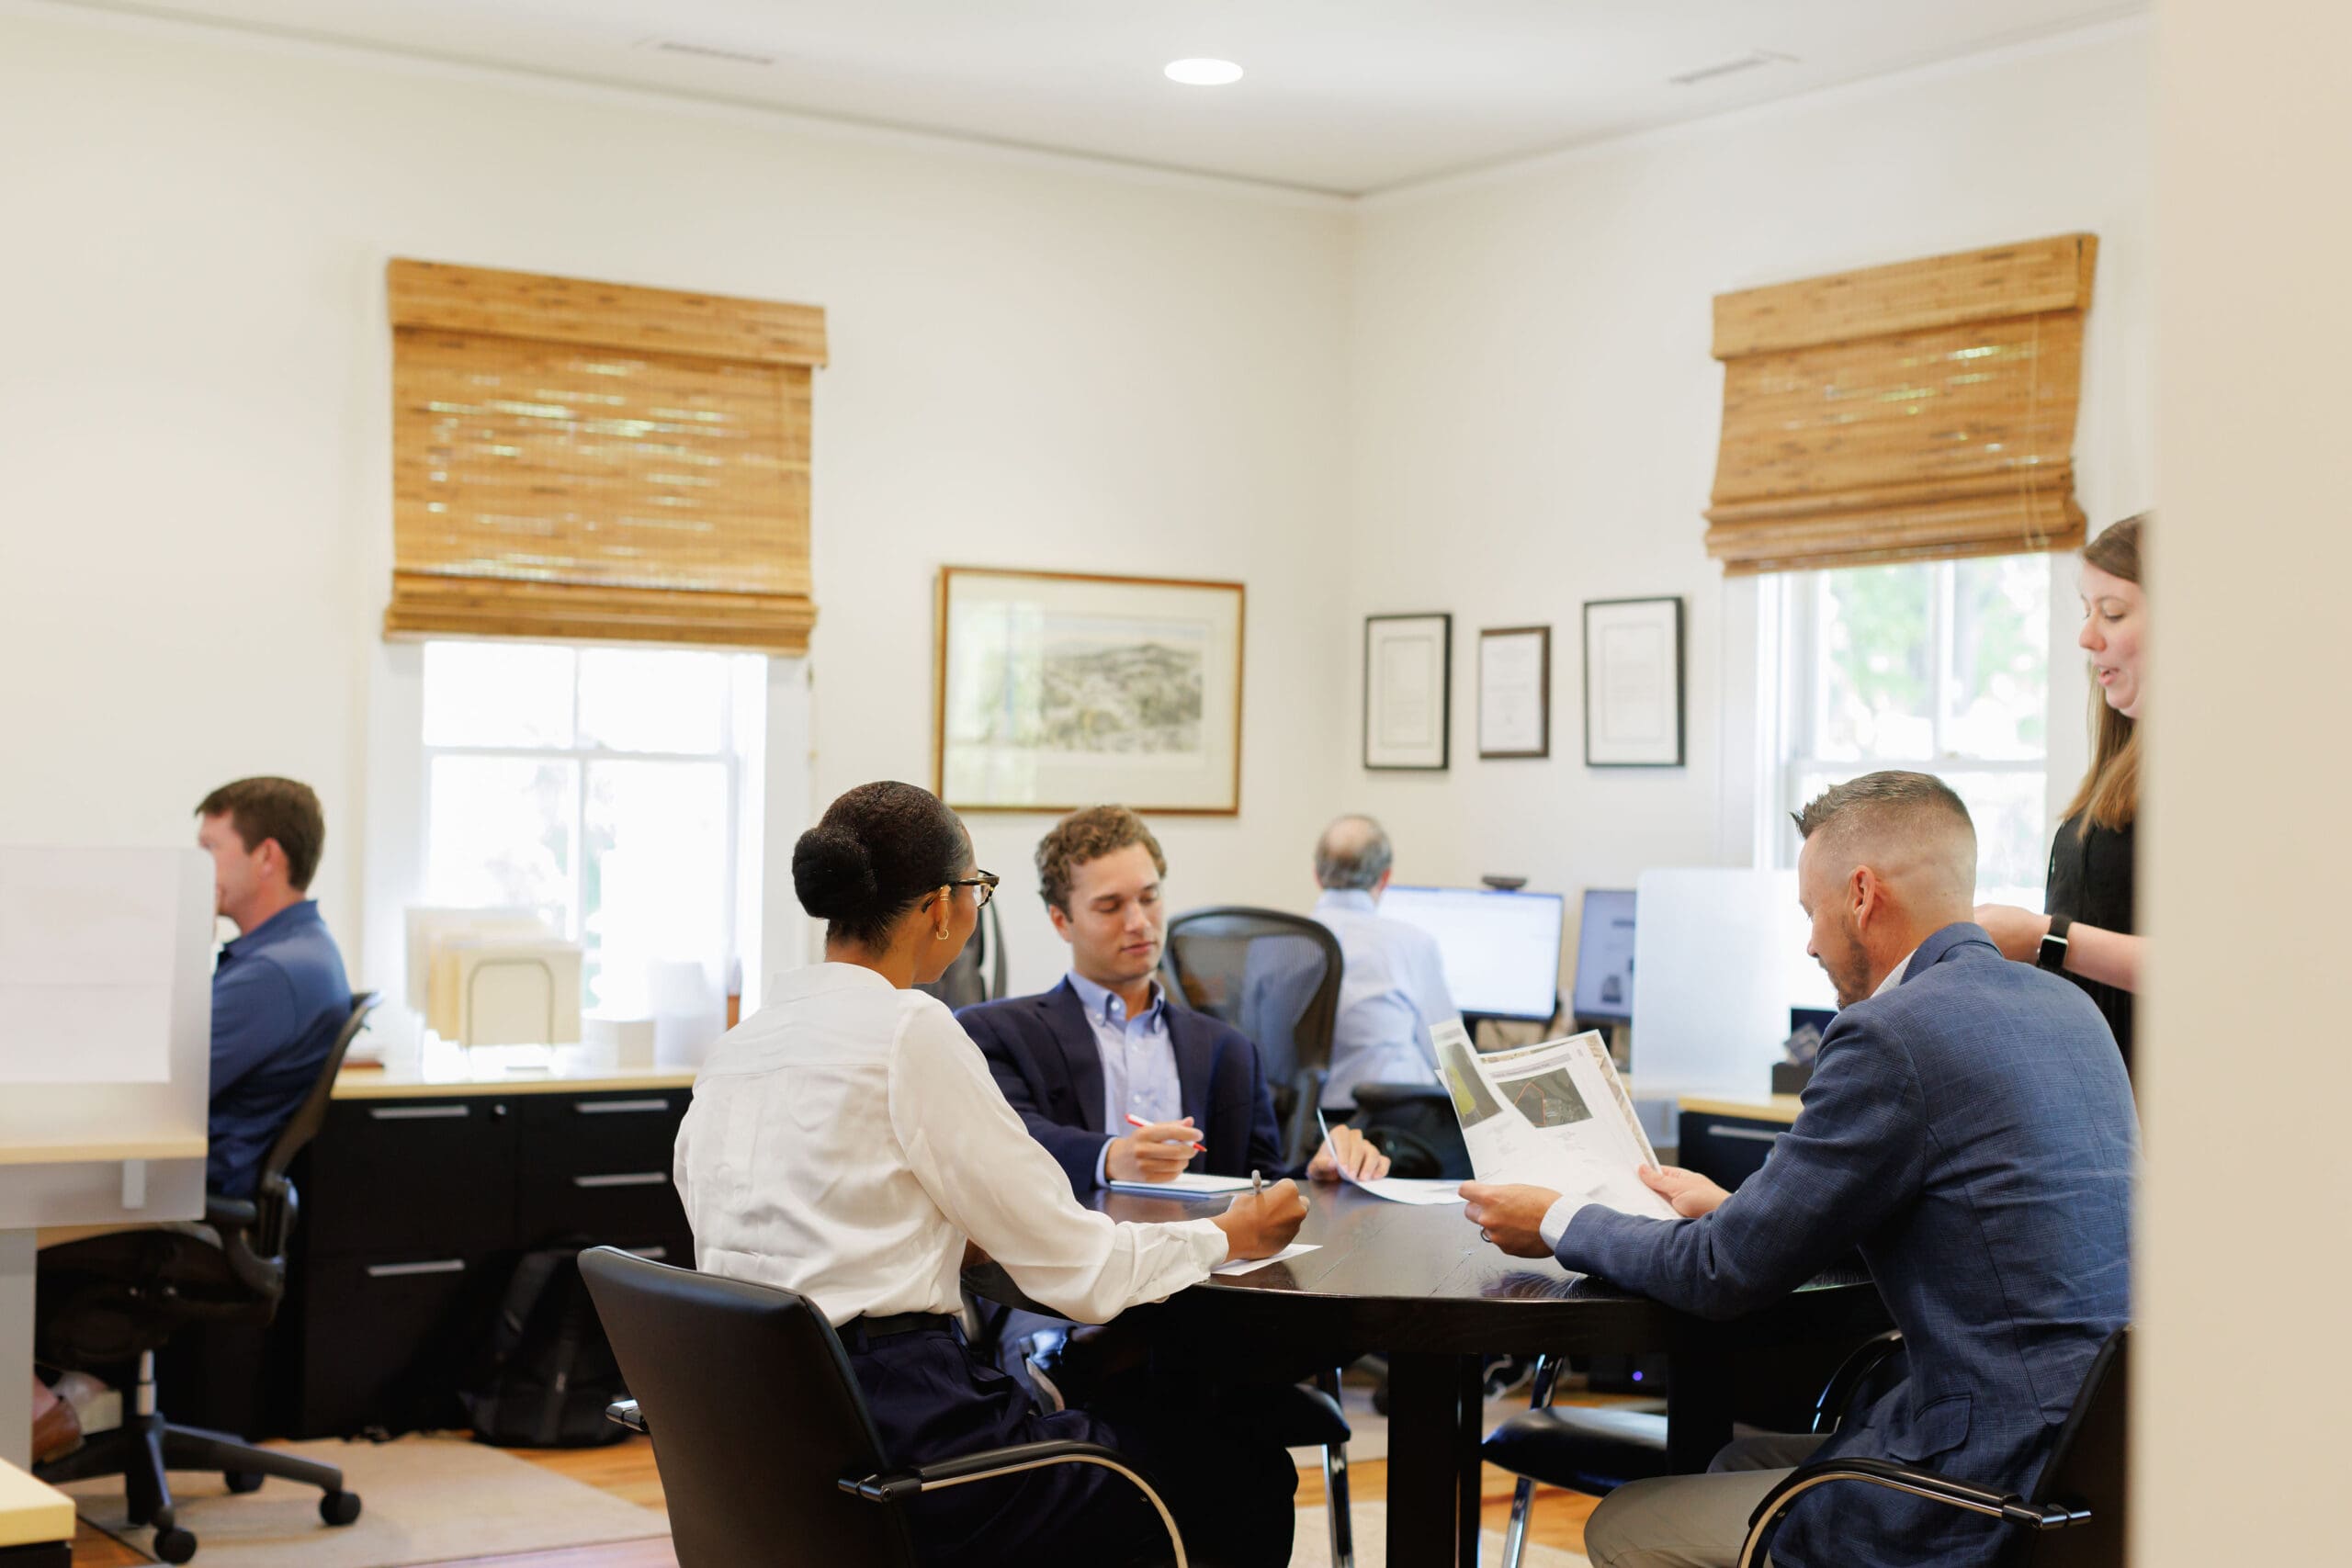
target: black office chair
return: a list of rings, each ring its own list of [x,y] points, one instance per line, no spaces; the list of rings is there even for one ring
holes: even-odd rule
[[[1316,1115],[1328,1073],[1344,961],[1337,937],[1318,921],[1284,912],[1244,907],[1217,907],[1182,913],[1169,921],[1166,944],[1167,990],[1178,1004],[1208,1013],[1239,1031],[1256,1044],[1283,1133],[1283,1160],[1292,1169],[1305,1165],[1321,1141]],[[1283,1446],[1322,1449],[1333,1568],[1349,1568],[1353,1560],[1346,1443],[1352,1435],[1340,1405],[1340,1369],[1335,1369],[1309,1383],[1285,1387],[1277,1393],[1263,1418]]]
[[[615,1421],[651,1436],[680,1568],[735,1568],[741,1563],[786,1560],[853,1567],[914,1564],[918,1561],[899,1505],[928,1490],[970,1483],[1053,1464],[1087,1463],[1115,1471],[1140,1489],[1166,1528],[1178,1568],[1186,1563],[1182,1540],[1169,1509],[1140,1466],[1111,1448],[1058,1440],[980,1451],[911,1469],[892,1470],[838,1337],[823,1314],[798,1293],[669,1267],[605,1247],[582,1253],[579,1264],[632,1395],[608,1411]]]
[[[2124,1564],[2125,1496],[2128,1433],[2128,1355],[2129,1325],[2109,1335],[2093,1362],[2030,1496],[1992,1490],[1893,1461],[1861,1458],[1831,1459],[1798,1467],[1766,1496],[1754,1511],[1739,1561],[1740,1568],[1765,1562],[1770,1538],[1792,1502],[1815,1487],[1848,1481],[1880,1486],[2023,1527],[2006,1545],[2000,1560],[2005,1568],[2120,1568]]]
[[[1483,1443],[1485,1460],[1519,1476],[1505,1541],[1501,1568],[1517,1568],[1522,1557],[1534,1488],[1540,1483],[1599,1496],[1632,1481],[1669,1474],[1667,1416],[1655,1411],[1550,1405],[1559,1365],[1556,1356],[1538,1359],[1528,1409],[1503,1421]],[[1888,1331],[1871,1337],[1849,1355],[1832,1374],[1815,1403],[1809,1430],[1821,1435],[1835,1431],[1856,1404],[1876,1397],[1891,1375],[1887,1362],[1904,1348],[1900,1333]]]
[[[973,935],[961,953],[936,981],[916,985],[914,988],[934,997],[953,1010],[1003,998],[1007,987],[1007,963],[996,905],[993,900],[982,908]]]
[[[198,1322],[268,1323],[286,1289],[288,1246],[300,1214],[300,1197],[286,1171],[322,1124],[343,1058],[379,998],[358,992],[309,1093],[268,1150],[252,1199],[209,1195],[203,1227],[152,1228],[115,1233],[56,1249],[39,1275],[42,1358],[54,1365],[107,1369],[136,1360],[136,1374],[122,1425],[36,1471],[40,1480],[55,1484],[116,1474],[124,1476],[130,1523],[155,1526],[154,1554],[166,1563],[186,1563],[198,1551],[198,1538],[178,1525],[165,1471],[220,1472],[232,1493],[254,1492],[271,1476],[321,1487],[320,1517],[330,1526],[350,1525],[361,1514],[361,1497],[344,1489],[341,1470],[244,1443],[234,1436],[168,1423],[155,1407],[154,1355],[181,1325]]]
[[[1320,1140],[1315,1114],[1328,1076],[1343,965],[1340,946],[1331,931],[1313,919],[1279,911],[1222,906],[1180,914],[1168,923],[1165,959],[1171,983],[1166,988],[1182,1005],[1204,1011],[1236,1028],[1256,1044],[1282,1129],[1283,1161],[1294,1169],[1307,1159]]]

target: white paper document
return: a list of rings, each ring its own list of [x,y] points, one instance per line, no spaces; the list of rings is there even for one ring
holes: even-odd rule
[[[1111,1181],[1106,1184],[1112,1190],[1148,1195],[1183,1197],[1199,1197],[1228,1194],[1250,1190],[1253,1182],[1248,1178],[1226,1177],[1186,1172],[1179,1174],[1170,1180],[1156,1182]]]
[[[1457,1019],[1432,1027],[1431,1037],[1479,1181],[1539,1185],[1566,1196],[1649,1218],[1674,1219],[1672,1207],[1639,1179],[1638,1168],[1657,1161],[1600,1034],[1594,1032],[1482,1056]]]
[[[1350,1184],[1384,1200],[1419,1205],[1430,1205],[1463,1202],[1458,1191],[1460,1183],[1443,1179],[1428,1179],[1385,1178],[1360,1181],[1350,1177]]]
[[[1212,1273],[1217,1276],[1232,1276],[1245,1273],[1318,1249],[1317,1244],[1294,1243],[1277,1254],[1263,1258],[1229,1261],[1215,1268]]]

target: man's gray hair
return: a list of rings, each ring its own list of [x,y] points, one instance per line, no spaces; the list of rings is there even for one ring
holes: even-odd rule
[[[1331,890],[1368,890],[1375,887],[1392,865],[1393,854],[1389,838],[1375,819],[1357,814],[1339,818],[1327,829],[1317,845],[1316,874],[1319,886]]]
[[[1838,839],[1851,831],[1876,827],[1910,830],[1940,823],[1946,829],[1956,827],[1966,838],[1969,863],[1973,865],[1976,837],[1968,809],[1957,794],[1939,778],[1922,773],[1891,770],[1870,773],[1829,788],[1792,817],[1802,837],[1810,840],[1820,834]]]

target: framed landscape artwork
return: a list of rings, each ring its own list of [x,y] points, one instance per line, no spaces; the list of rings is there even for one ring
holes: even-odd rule
[[[1241,583],[1099,576],[947,566],[940,574],[937,602],[934,788],[957,811],[1058,812],[1112,801],[1148,814],[1235,815],[1238,811],[1245,591]]]

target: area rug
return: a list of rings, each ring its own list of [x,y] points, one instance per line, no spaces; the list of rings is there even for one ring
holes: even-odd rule
[[[385,1444],[325,1440],[275,1445],[298,1457],[338,1466],[364,1503],[362,1517],[346,1528],[329,1528],[320,1521],[317,1489],[271,1478],[256,1494],[230,1495],[219,1474],[172,1474],[178,1524],[197,1535],[203,1568],[389,1568],[665,1535],[666,1515],[627,1502],[489,1447],[447,1437],[413,1437]],[[65,1487],[85,1520],[143,1550],[152,1542],[153,1530],[130,1528],[119,1478],[79,1483]]]
[[[1351,1509],[1354,1557],[1357,1568],[1382,1568],[1385,1562],[1385,1506],[1379,1502],[1357,1502]],[[1298,1509],[1290,1568],[1330,1568],[1329,1529],[1326,1510],[1319,1506]],[[1587,1559],[1582,1555],[1530,1542],[1521,1560],[1526,1568],[1590,1568]],[[1500,1562],[1503,1540],[1498,1532],[1486,1531],[1480,1536],[1479,1562]]]

